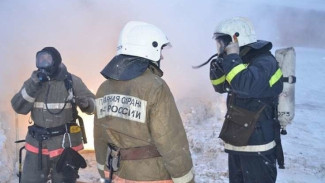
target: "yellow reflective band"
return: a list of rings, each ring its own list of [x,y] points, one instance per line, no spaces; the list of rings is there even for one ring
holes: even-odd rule
[[[81,128],[78,126],[70,126],[70,133],[77,133],[81,131]]]
[[[271,78],[269,81],[270,87],[272,87],[278,80],[279,82],[280,77],[281,79],[282,73],[282,72],[280,68],[279,68]]]
[[[236,66],[227,74],[226,79],[230,84],[232,80],[238,73],[247,68],[248,64],[240,64]]]
[[[214,85],[218,85],[224,82],[226,78],[224,74],[223,76],[215,80],[211,80],[211,83]]]

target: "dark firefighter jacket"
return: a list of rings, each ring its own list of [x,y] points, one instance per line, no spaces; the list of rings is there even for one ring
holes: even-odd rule
[[[236,54],[232,54],[228,55],[223,58],[219,58],[218,65],[214,71],[210,73],[210,78],[216,92],[223,93],[228,92],[227,103],[227,107],[229,112],[230,101],[230,97],[233,97],[233,105],[252,111],[256,111],[260,109],[262,105],[266,106],[259,118],[252,134],[249,139],[247,146],[233,146],[235,145],[225,143],[225,151],[231,153],[257,153],[261,152],[266,153],[271,153],[276,145],[275,140],[275,133],[277,120],[275,120],[276,116],[276,108],[278,101],[278,95],[282,92],[283,86],[282,77],[282,73],[275,58],[271,53],[272,43],[260,40],[257,42],[240,48],[240,55]]]
[[[23,86],[19,92],[12,98],[11,103],[14,110],[20,114],[27,114],[31,111],[31,117],[34,122],[34,124],[44,128],[51,128],[63,125],[72,121],[72,106],[69,101],[64,107],[65,100],[68,94],[67,90],[64,83],[64,80],[67,74],[67,70],[65,66],[61,64],[59,73],[55,78],[50,81],[45,82],[40,85],[33,82],[31,78],[24,82]],[[83,112],[93,113],[95,109],[95,105],[94,94],[91,93],[79,77],[72,75],[73,87],[74,95],[77,97],[87,97],[89,102],[89,107]],[[55,136],[43,141],[42,144],[43,149],[41,154],[47,155],[51,158],[55,157],[61,154],[63,150],[62,145],[63,135]],[[39,142],[27,133],[25,146],[28,151],[38,154],[38,148]],[[80,132],[76,133],[72,133],[71,136],[72,148],[77,151],[83,149],[83,146]],[[52,112],[56,113],[62,109],[64,110],[60,114],[54,115],[48,112],[47,108],[51,111]],[[47,94],[47,107],[45,100]],[[68,138],[65,142],[68,143]]]

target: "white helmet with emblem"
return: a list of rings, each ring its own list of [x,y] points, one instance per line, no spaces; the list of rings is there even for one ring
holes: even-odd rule
[[[235,18],[228,19],[221,22],[217,27],[214,33],[215,38],[216,38],[220,35],[222,35],[226,34],[231,36],[233,42],[235,41],[233,37],[234,34],[238,32],[239,34],[238,39],[237,37],[239,46],[243,46],[252,43],[257,42],[257,40],[255,32],[253,25],[247,18],[239,17],[233,17]]]
[[[134,21],[129,21],[124,27],[120,34],[117,50],[117,55],[123,54],[125,55],[136,56],[148,59],[156,62],[160,60],[162,48],[170,43],[167,37],[160,29],[153,25],[144,22]]]

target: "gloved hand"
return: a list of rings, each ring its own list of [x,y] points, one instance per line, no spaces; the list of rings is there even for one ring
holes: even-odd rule
[[[87,97],[83,96],[76,96],[75,101],[76,99],[76,103],[81,109],[85,109],[89,106],[89,102]]]
[[[227,55],[232,54],[236,53],[234,54],[239,54],[239,47],[238,43],[231,42],[226,46],[225,51]]]
[[[30,78],[31,78],[32,81],[36,84],[40,85],[41,83],[41,82],[38,76],[39,71],[35,70],[37,71],[33,71],[33,72]]]

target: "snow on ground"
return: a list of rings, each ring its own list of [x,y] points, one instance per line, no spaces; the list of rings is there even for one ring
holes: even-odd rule
[[[294,122],[287,129],[288,135],[282,136],[282,140],[285,156],[285,163],[286,169],[282,170],[278,170],[278,183],[325,183],[325,158],[324,154],[325,148],[325,113],[325,91],[324,93],[325,84],[324,79],[325,73],[322,68],[325,62],[325,50],[305,48],[296,48],[297,60],[297,68],[296,73],[297,77],[296,90],[296,106]],[[193,158],[196,177],[196,182],[201,183],[228,183],[227,155],[224,151],[222,142],[218,137],[226,110],[225,105],[225,95],[215,94],[214,98],[184,98],[177,101],[178,107],[186,129]],[[6,150],[6,130],[0,122],[0,183],[8,182],[10,183],[19,182],[9,165],[13,164],[10,160],[10,152]],[[96,167],[95,157],[93,152],[84,152],[83,155],[87,158],[88,167],[80,172],[81,177],[79,181],[97,183],[99,177]],[[1,123],[5,118],[0,116]],[[212,86],[206,90],[213,90]]]
[[[10,129],[4,122],[8,120],[7,116],[2,113],[0,113],[0,183],[6,182],[12,178],[14,173],[14,164],[15,155],[13,145],[13,142],[11,142]],[[10,147],[8,146],[12,146],[13,147]]]

